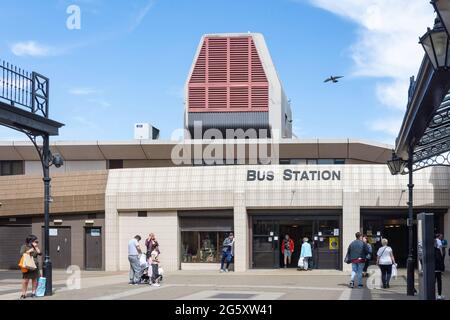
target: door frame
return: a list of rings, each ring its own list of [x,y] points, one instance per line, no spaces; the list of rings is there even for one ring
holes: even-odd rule
[[[104,268],[103,263],[104,265],[103,256],[104,252],[103,251],[103,230],[102,226],[85,226],[83,227],[84,233],[84,252],[83,256],[84,264],[84,270],[91,270],[93,271],[104,270]],[[87,230],[89,229],[100,229],[101,247],[100,245],[101,250],[100,261],[100,268],[88,268],[87,265]]]
[[[252,232],[250,242],[253,243],[253,239],[255,236],[253,228],[255,220],[268,220],[272,221],[278,226],[276,231],[279,237],[280,221],[283,220],[292,220],[293,222],[297,220],[305,220],[312,221],[313,229],[313,237],[317,232],[317,222],[323,220],[337,220],[339,225],[339,240],[340,244],[338,256],[339,256],[338,269],[336,270],[342,270],[343,265],[341,259],[342,255],[344,251],[342,247],[342,240],[343,232],[342,227],[343,223],[342,219],[343,219],[342,211],[338,210],[305,210],[304,212],[297,210],[280,210],[267,210],[265,211],[253,210],[249,212],[250,222]],[[279,240],[277,246],[274,250],[275,260],[273,269],[280,269],[280,258],[279,254],[281,237]],[[254,250],[252,246],[251,254],[249,255],[251,259],[250,264],[250,269],[260,269],[254,267]]]
[[[69,230],[70,234],[70,239],[69,237],[70,242],[69,249],[69,256],[68,254],[69,259],[68,263],[68,267],[72,265],[72,226],[68,225],[70,226],[64,225],[66,226],[62,226],[56,225],[58,226],[52,225],[48,227],[50,228],[48,229],[62,229]],[[42,234],[42,249],[45,250],[45,243],[44,238],[45,226],[43,225],[41,226]],[[49,236],[49,245],[50,247],[49,254],[51,249],[50,243],[50,240],[51,236]],[[67,268],[55,268],[60,270],[64,270]],[[51,259],[51,254],[50,257]]]

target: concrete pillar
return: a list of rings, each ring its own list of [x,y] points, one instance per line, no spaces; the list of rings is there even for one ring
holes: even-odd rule
[[[234,268],[236,272],[243,272],[248,270],[249,260],[248,229],[248,217],[246,208],[245,203],[245,192],[235,192],[234,197],[234,233],[235,237],[234,256]]]
[[[355,233],[361,230],[360,221],[360,197],[359,190],[353,189],[343,189],[343,212],[342,239],[342,262],[344,259],[349,245],[355,238]],[[343,271],[351,271],[351,265],[343,262]]]
[[[115,196],[106,195],[105,198],[105,247],[105,271],[119,271],[119,234],[118,213],[115,205],[116,201]]]

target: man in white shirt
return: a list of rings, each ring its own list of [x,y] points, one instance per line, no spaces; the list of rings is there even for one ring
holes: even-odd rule
[[[134,285],[135,285],[139,284],[140,264],[139,260],[139,256],[142,252],[140,247],[139,242],[142,238],[138,235],[137,234],[134,238],[129,241],[128,246],[128,259],[130,264],[130,268],[129,277],[130,281],[129,284]]]

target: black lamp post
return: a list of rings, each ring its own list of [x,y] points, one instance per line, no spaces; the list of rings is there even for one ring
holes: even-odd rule
[[[413,254],[414,253],[413,240],[413,191],[414,186],[413,181],[413,148],[409,148],[408,153],[408,162],[399,157],[393,152],[391,160],[387,161],[387,164],[392,175],[404,174],[404,169],[407,168],[409,178],[408,187],[409,192],[408,197],[408,217],[407,221],[408,233],[408,242],[409,250],[408,248],[407,269],[407,295],[412,296],[415,294],[414,281],[415,276],[414,274],[415,270]]]
[[[435,70],[440,69],[447,69],[450,67],[449,50],[449,36],[444,26],[439,18],[435,18],[435,24],[433,29],[428,28],[427,32],[420,38],[420,42],[423,47]]]
[[[432,0],[431,3],[436,11],[439,18],[447,32],[449,35],[450,27],[450,0]]]
[[[43,143],[41,148],[38,146],[35,139],[29,135],[28,135],[35,147],[39,155],[43,171],[44,191],[44,250],[43,273],[44,278],[46,278],[45,296],[49,296],[53,294],[52,281],[52,265],[50,257],[49,241],[50,203],[52,202],[50,192],[50,184],[51,180],[50,175],[50,167],[53,165],[58,168],[62,166],[64,162],[61,156],[58,154],[53,155],[50,150],[49,141],[49,134],[42,134]]]

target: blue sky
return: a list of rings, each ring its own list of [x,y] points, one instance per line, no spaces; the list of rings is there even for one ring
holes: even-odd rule
[[[0,58],[26,69],[39,72],[51,78],[51,117],[66,124],[57,140],[125,140],[133,138],[133,123],[138,122],[149,122],[159,128],[163,139],[170,138],[173,131],[183,127],[183,87],[196,49],[202,34],[226,32],[259,32],[264,35],[285,90],[292,103],[295,133],[301,138],[359,138],[393,144],[405,110],[408,78],[417,72],[423,53],[416,40],[433,21],[433,10],[427,1],[419,0],[140,0],[47,0],[0,0]],[[73,3],[81,8],[81,30],[70,30],[66,27],[67,7]],[[22,134],[0,127],[0,140],[25,140]],[[323,84],[325,77],[337,74],[347,76],[338,85]]]

